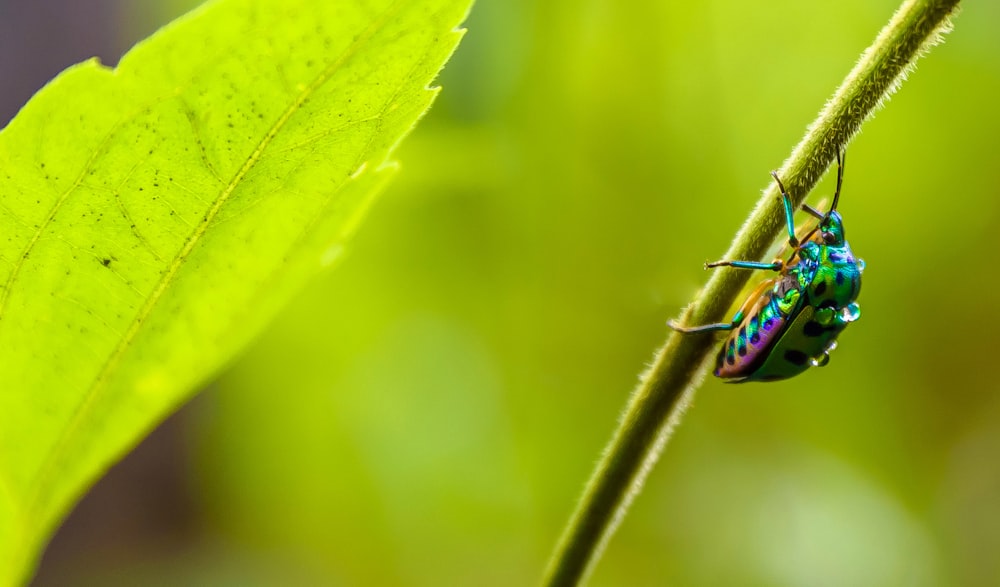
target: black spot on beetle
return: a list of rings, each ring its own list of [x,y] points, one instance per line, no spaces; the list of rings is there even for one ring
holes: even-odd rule
[[[755,345],[760,342],[760,337],[759,332],[754,332],[750,337],[749,342],[750,340],[750,343]]]
[[[806,323],[803,330],[804,334],[809,337],[816,337],[821,335],[825,332],[825,328],[818,322],[813,320]]]
[[[784,355],[785,360],[795,365],[800,366],[804,366],[808,360],[808,358],[806,354],[798,350],[793,349],[785,352]]]
[[[825,292],[827,288],[827,285],[825,281],[822,281],[814,287],[814,292],[816,296],[822,296]]]
[[[837,284],[838,285],[842,285],[845,279],[844,275],[842,271],[837,271],[835,275],[835,280]]]

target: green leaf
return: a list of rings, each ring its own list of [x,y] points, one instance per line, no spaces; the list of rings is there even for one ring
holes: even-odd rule
[[[113,71],[92,60],[70,68],[39,92],[0,135],[0,586],[26,580],[49,533],[84,489],[166,415],[227,363],[314,272],[335,260],[362,213],[395,169],[387,161],[394,147],[429,106],[436,92],[427,87],[456,46],[471,0],[222,0],[210,3],[133,48]]]

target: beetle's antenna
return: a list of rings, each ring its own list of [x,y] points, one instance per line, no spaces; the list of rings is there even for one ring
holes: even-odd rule
[[[803,202],[800,207],[801,209],[814,217],[819,220],[823,220],[825,217],[825,215],[815,208]]]
[[[832,205],[829,212],[831,212],[837,209],[840,194],[842,185],[844,169],[846,158],[846,152],[842,153],[838,147],[837,154],[837,162],[838,166],[836,190],[834,196]]]

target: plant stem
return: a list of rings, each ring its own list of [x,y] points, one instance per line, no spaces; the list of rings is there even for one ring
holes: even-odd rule
[[[675,332],[670,335],[632,395],[619,426],[593,474],[547,568],[544,584],[553,587],[577,585],[586,577],[628,509],[706,373],[709,354],[716,342],[712,336],[683,335]],[[839,87],[778,172],[797,207],[864,122],[889,98],[925,51],[940,41],[942,35],[950,30],[950,18],[956,11],[960,0],[905,0]],[[735,238],[725,259],[761,259],[784,227],[783,206],[775,185],[769,185]],[[679,324],[703,324],[721,321],[748,280],[750,272],[728,269],[715,270],[704,289],[682,314]]]

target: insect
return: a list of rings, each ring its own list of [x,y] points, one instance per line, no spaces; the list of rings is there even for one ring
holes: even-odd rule
[[[837,153],[838,171],[836,189],[830,209],[825,214],[803,203],[802,209],[818,220],[816,225],[799,239],[793,221],[794,209],[790,198],[776,172],[770,172],[781,191],[788,233],[787,247],[792,251],[784,261],[780,256],[772,263],[745,261],[720,261],[706,264],[706,268],[728,266],[740,269],[776,271],[778,275],[762,282],[749,296],[729,322],[683,327],[670,322],[669,327],[684,333],[730,331],[718,354],[714,374],[730,382],[771,381],[790,378],[813,366],[825,366],[840,334],[850,323],[860,319],[860,308],[855,301],[859,293],[864,262],[855,258],[845,237],[842,217],[837,209],[842,184],[845,157]]]

